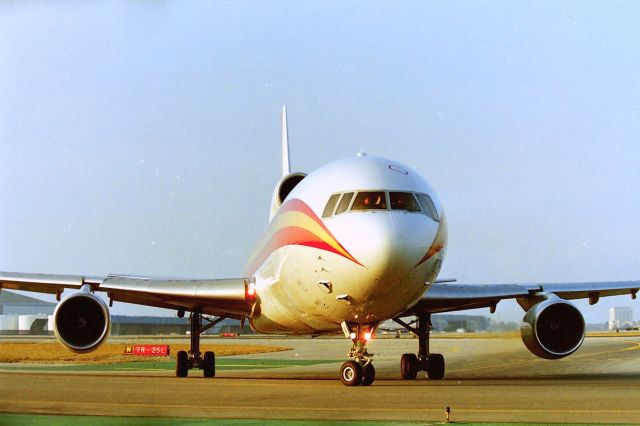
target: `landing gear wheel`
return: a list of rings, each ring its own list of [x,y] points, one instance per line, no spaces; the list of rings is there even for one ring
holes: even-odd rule
[[[445,370],[445,364],[444,357],[440,354],[429,354],[427,361],[426,369],[429,379],[436,380],[440,380],[444,378]]]
[[[208,351],[204,353],[203,364],[203,370],[205,378],[210,378],[215,377],[215,356],[214,352]]]
[[[186,351],[180,351],[177,353],[176,372],[176,377],[187,377],[188,371],[188,355]]]
[[[359,385],[362,381],[364,375],[362,366],[358,362],[352,361],[346,361],[342,366],[340,372],[340,378],[342,383],[347,386],[355,386]]]
[[[401,375],[402,379],[409,380],[413,380],[416,378],[418,370],[418,360],[415,354],[406,354],[408,353],[402,355],[401,360]]]
[[[372,363],[369,363],[363,367],[363,376],[362,380],[360,384],[362,386],[368,386],[372,384],[375,379],[375,369]]]

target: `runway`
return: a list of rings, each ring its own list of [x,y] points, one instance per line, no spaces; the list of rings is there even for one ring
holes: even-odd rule
[[[229,370],[219,371],[215,379],[204,379],[199,371],[184,379],[177,379],[168,371],[75,373],[19,371],[0,371],[0,410],[5,412],[86,415],[266,419],[438,421],[443,421],[445,407],[450,406],[453,421],[536,422],[640,423],[640,337],[620,337],[611,338],[587,338],[582,348],[573,356],[557,361],[541,360],[530,354],[519,339],[432,339],[432,351],[444,354],[447,364],[446,380],[430,381],[421,376],[415,381],[402,381],[399,376],[399,357],[404,352],[416,352],[416,339],[379,339],[371,344],[370,351],[375,353],[376,380],[371,387],[346,388],[338,380],[339,362],[306,366],[245,371]],[[342,339],[261,339],[260,343],[293,347],[293,351],[247,356],[242,358],[269,359],[343,359],[349,345]]]

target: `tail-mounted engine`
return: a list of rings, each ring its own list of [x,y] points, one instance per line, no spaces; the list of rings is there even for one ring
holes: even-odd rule
[[[90,292],[90,286],[84,285],[80,291],[73,294],[61,301],[56,307],[54,313],[54,328],[57,339],[65,346],[76,353],[85,353],[96,349],[108,336],[110,328],[110,315],[107,305],[102,299]]]
[[[290,173],[285,176],[278,182],[276,186],[273,194],[271,206],[270,219],[274,217],[277,211],[291,191],[306,177],[305,173],[294,172],[296,173]]]
[[[539,357],[547,359],[558,359],[574,353],[582,344],[585,334],[585,324],[583,316],[577,308],[569,302],[559,298],[553,297],[533,305],[525,314],[521,328],[522,341],[531,352]]]

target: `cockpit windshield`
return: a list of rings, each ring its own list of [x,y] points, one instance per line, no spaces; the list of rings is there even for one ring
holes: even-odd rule
[[[413,194],[406,192],[389,192],[390,201],[390,205],[392,210],[403,210],[415,212],[420,212],[420,207]]]
[[[419,193],[417,196],[422,207],[422,211],[434,220],[434,221],[439,222],[440,220],[437,211],[433,202],[428,195]]]
[[[356,197],[354,202],[350,210],[387,210],[386,193],[382,191],[377,191],[375,192],[359,192]]]
[[[335,214],[337,215],[342,213],[348,210],[350,204],[353,197],[354,192],[347,192],[349,193],[344,193],[336,210]]]
[[[323,212],[322,218],[326,218],[332,216],[337,203],[339,199],[341,194],[337,193],[332,195],[327,203]]]
[[[383,210],[402,211],[420,213],[426,215],[436,222],[440,221],[437,210],[430,196],[424,193],[420,193],[393,191],[360,191],[354,192],[336,193],[332,194],[328,201],[323,212],[323,218],[328,218],[352,211]]]

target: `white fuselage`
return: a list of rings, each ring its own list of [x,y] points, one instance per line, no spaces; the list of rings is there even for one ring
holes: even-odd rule
[[[363,156],[331,162],[306,176],[288,195],[270,222],[247,267],[247,273],[255,278],[257,301],[249,322],[255,330],[265,333],[334,333],[339,331],[342,322],[374,325],[406,311],[423,295],[427,285],[436,279],[446,251],[446,224],[442,206],[431,186],[412,169],[389,160]],[[379,204],[371,208],[369,195],[377,195]],[[334,194],[337,201],[333,209],[325,207]],[[408,208],[404,208],[407,197],[412,199]],[[430,208],[423,203],[427,197],[431,201]]]

